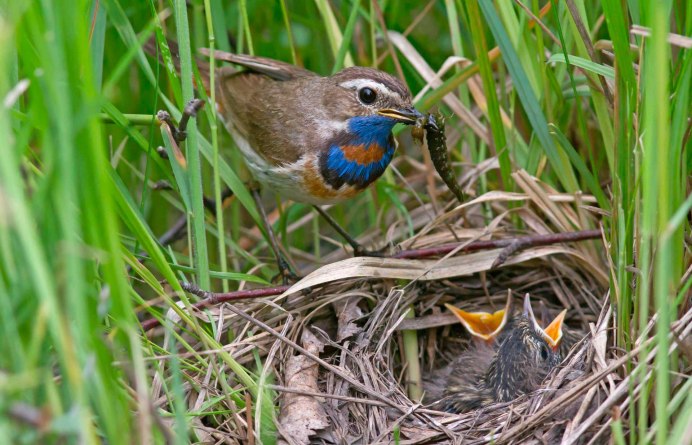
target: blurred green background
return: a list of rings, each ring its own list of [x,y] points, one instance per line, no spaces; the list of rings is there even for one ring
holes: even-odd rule
[[[241,279],[267,284],[276,272],[270,250],[254,223],[256,212],[242,180],[248,178],[238,153],[208,105],[193,125],[184,148],[188,168],[181,170],[155,152],[165,142],[152,115],[161,108],[175,114],[193,94],[190,69],[177,78],[142,52],[141,45],[157,33],[190,48],[209,47],[264,56],[296,63],[326,76],[351,62],[402,74],[415,96],[428,82],[414,64],[418,55],[435,71],[452,55],[469,60],[442,75],[443,85],[427,91],[417,102],[422,110],[439,108],[449,116],[450,152],[459,174],[497,154],[499,167],[482,175],[473,193],[515,189],[509,172],[522,168],[563,192],[593,194],[601,207],[610,263],[611,298],[617,318],[616,346],[630,351],[655,312],[656,365],[651,383],[632,403],[622,426],[626,443],[645,443],[649,433],[657,443],[681,443],[692,420],[692,396],[674,392],[669,375],[690,357],[668,355],[670,325],[689,309],[691,173],[690,124],[692,2],[678,1],[420,1],[252,1],[195,0],[187,2],[98,0],[66,2],[48,1],[3,2],[0,6],[0,208],[0,434],[11,443],[187,443],[195,414],[185,413],[185,369],[208,366],[208,359],[194,349],[222,349],[212,330],[177,307],[179,281],[196,282],[205,289],[234,290]],[[372,189],[349,204],[335,207],[332,214],[355,234],[370,233],[379,241],[393,221],[409,221],[411,210],[430,199],[419,173],[423,154],[403,130],[397,168],[410,182],[407,186],[390,170]],[[302,204],[281,206],[275,226],[297,263],[308,268],[342,247],[318,236],[335,234],[314,218],[298,228],[289,227],[313,211]],[[140,320],[178,310],[186,336],[149,337],[141,330]],[[217,377],[239,383],[256,401],[259,368],[246,370],[222,353]],[[219,216],[202,210],[202,194],[213,199],[228,185],[236,193]],[[169,246],[156,239],[187,215],[190,235]],[[441,100],[453,93],[480,125],[477,133]],[[264,440],[272,440],[272,394],[252,409],[265,421]],[[148,396],[156,370],[163,376],[164,408],[153,408]],[[403,32],[415,51],[396,49],[392,55],[384,30]],[[240,410],[245,404],[244,391],[228,392]],[[632,360],[627,367],[644,379],[645,371]],[[480,96],[469,91],[469,78],[482,87]],[[275,207],[272,193],[264,193],[267,206]],[[641,359],[652,349],[650,344],[638,353]],[[183,359],[176,354],[185,349],[191,356]],[[169,361],[152,359],[170,353]]]

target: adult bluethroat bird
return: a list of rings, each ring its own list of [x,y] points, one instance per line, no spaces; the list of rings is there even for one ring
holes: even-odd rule
[[[214,51],[213,58],[240,66],[242,70],[227,66],[217,69],[215,85],[218,111],[237,145],[242,152],[248,167],[256,180],[285,198],[313,205],[352,246],[356,255],[368,253],[326,214],[318,205],[341,202],[361,192],[382,175],[392,159],[397,146],[391,131],[397,123],[414,124],[422,115],[413,107],[411,93],[401,80],[374,68],[350,67],[326,78],[303,68],[272,59]],[[197,64],[206,87],[209,82],[209,70],[206,65]],[[274,246],[276,255],[280,258],[278,248]],[[285,266],[279,258],[281,270]]]
[[[423,383],[426,393],[425,402],[436,408],[450,412],[463,412],[483,407],[496,402],[508,402],[522,394],[530,392],[538,388],[549,372],[561,362],[562,358],[559,348],[562,337],[562,327],[566,311],[562,311],[545,329],[541,328],[536,319],[531,308],[530,298],[527,293],[524,302],[523,314],[512,314],[508,304],[503,315],[504,323],[487,342],[474,345],[465,351],[443,368],[436,371]]]

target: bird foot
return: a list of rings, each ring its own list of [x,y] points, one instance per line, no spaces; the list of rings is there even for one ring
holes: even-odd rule
[[[354,257],[386,257],[386,251],[387,247],[386,246],[380,249],[374,250],[369,250],[365,248],[362,245],[358,244],[352,247],[355,249],[353,253]]]
[[[281,256],[278,260],[279,273],[272,278],[272,281],[276,281],[280,278],[283,285],[287,285],[294,284],[299,281],[302,277],[293,272],[288,262]]]

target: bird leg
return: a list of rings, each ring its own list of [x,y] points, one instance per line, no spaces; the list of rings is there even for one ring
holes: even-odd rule
[[[296,281],[300,278],[291,270],[290,263],[286,260],[281,252],[280,247],[261,201],[259,189],[256,184],[250,184],[250,190],[263,223],[269,237],[269,242],[275,256],[283,284],[288,284]]]
[[[210,213],[214,214],[216,211],[216,200],[212,198],[206,197],[208,196],[203,196],[203,202],[204,206]],[[233,196],[234,192],[229,188],[225,188],[221,190],[220,199],[222,203],[227,199]]]
[[[343,229],[327,212],[317,205],[313,205],[315,209],[341,236],[353,249],[354,253],[354,256],[360,256],[383,257],[384,253],[381,251],[371,251],[366,249]]]

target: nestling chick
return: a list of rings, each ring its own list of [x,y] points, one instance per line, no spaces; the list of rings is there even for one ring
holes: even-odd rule
[[[468,371],[474,374],[468,381],[476,381],[482,377],[482,373],[490,364],[490,359],[495,353],[499,342],[498,337],[502,334],[512,308],[512,300],[511,293],[508,293],[508,298],[504,309],[492,313],[484,312],[468,312],[448,304],[444,305],[458,318],[461,323],[472,336],[474,340],[470,347],[448,365],[436,371],[427,379],[423,383],[425,394],[424,402],[429,404],[444,399],[450,375],[456,370],[454,363],[475,363],[479,365]],[[483,363],[478,363],[479,359]]]
[[[522,394],[535,390],[553,368],[562,361],[559,346],[562,335],[562,325],[566,311],[562,311],[545,330],[537,324],[527,293],[524,303],[524,312],[520,315],[511,316],[509,307],[505,310],[503,325],[500,330],[495,332],[490,342],[476,344],[464,352],[445,367],[434,373],[429,380],[424,383],[427,403],[431,403],[433,408],[451,412],[463,412],[483,407],[493,403],[510,401]],[[471,330],[473,335],[479,336]]]

